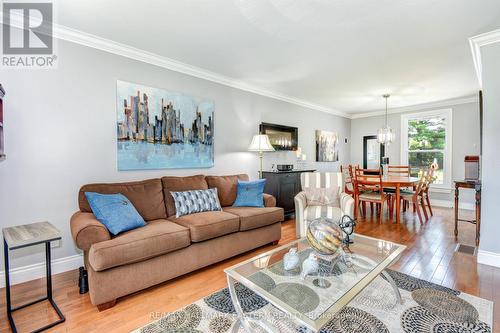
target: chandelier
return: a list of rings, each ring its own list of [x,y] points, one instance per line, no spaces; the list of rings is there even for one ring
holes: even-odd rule
[[[388,124],[387,120],[388,114],[388,99],[390,96],[389,94],[385,94],[382,96],[385,100],[385,126],[379,129],[378,132],[377,137],[377,141],[382,144],[387,145],[393,142],[395,137],[395,134],[393,130]]]

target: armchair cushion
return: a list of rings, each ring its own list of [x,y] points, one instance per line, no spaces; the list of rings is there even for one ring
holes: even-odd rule
[[[343,215],[342,211],[339,207],[329,206],[306,206],[304,213],[304,221],[311,221],[318,218],[322,217],[331,219],[337,223]]]

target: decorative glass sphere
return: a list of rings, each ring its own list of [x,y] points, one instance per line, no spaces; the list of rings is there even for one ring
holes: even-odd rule
[[[319,218],[310,222],[307,231],[306,238],[311,247],[321,255],[331,256],[340,253],[339,249],[342,247],[342,243],[343,235],[342,230],[337,223],[335,223],[332,219],[324,218]]]

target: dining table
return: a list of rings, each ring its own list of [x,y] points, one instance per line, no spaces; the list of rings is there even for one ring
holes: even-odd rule
[[[397,175],[388,175],[386,176],[382,176],[382,184],[383,188],[389,188],[394,189],[396,198],[396,223],[400,224],[401,212],[401,188],[406,188],[410,187],[415,189],[418,183],[419,179],[418,177],[405,176]],[[374,184],[378,182],[379,181],[374,181]]]

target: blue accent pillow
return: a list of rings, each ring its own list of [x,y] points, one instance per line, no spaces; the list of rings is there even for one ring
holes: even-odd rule
[[[122,232],[145,226],[145,221],[127,197],[122,194],[101,194],[93,192],[85,192],[85,195],[94,214],[99,221],[104,224],[111,234],[116,235]]]
[[[266,179],[262,179],[254,181],[244,181],[238,180],[237,189],[237,197],[234,203],[233,202],[233,207],[264,207],[264,203],[263,196]]]

